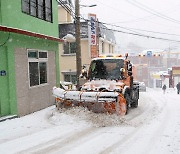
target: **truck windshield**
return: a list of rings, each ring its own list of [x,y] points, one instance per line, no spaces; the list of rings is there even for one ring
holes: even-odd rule
[[[121,78],[122,80],[122,76],[120,70],[122,67],[123,69],[124,61],[123,59],[99,59],[97,60],[93,60],[91,63],[89,70],[89,78],[90,80],[101,79],[120,80]]]

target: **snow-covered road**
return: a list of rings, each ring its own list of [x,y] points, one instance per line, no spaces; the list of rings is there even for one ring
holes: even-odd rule
[[[114,115],[96,114],[81,108],[73,108],[75,109],[56,111],[54,106],[27,116],[11,120],[8,120],[0,123],[0,153],[4,154],[17,153],[25,153],[23,154],[32,153],[54,153],[61,154],[65,153],[70,154],[110,154],[108,153],[117,154],[161,154],[169,154],[173,153],[176,154],[180,153],[180,95],[177,95],[174,89],[169,90],[164,95],[160,89],[148,89],[148,91],[140,93],[139,107],[135,109],[130,109],[128,115],[121,117]]]

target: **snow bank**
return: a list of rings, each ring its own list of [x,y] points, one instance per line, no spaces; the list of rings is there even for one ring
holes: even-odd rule
[[[59,111],[57,111],[55,110],[50,119],[55,124],[62,123],[60,122],[64,119],[69,120],[68,123],[74,121],[78,122],[79,121],[84,121],[84,122],[93,126],[98,127],[114,126],[127,125],[124,118],[118,115],[114,114],[99,113],[95,113],[83,107],[72,107],[74,108],[66,109],[62,109]]]

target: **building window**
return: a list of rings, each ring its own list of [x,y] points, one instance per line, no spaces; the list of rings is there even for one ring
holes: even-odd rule
[[[74,84],[78,83],[77,82],[77,80],[76,75],[72,74],[71,74],[67,73],[69,74],[64,74],[64,81],[68,82],[72,82]]]
[[[66,42],[66,44],[65,42],[63,46],[64,52],[64,54],[71,54],[76,53],[76,43],[75,42],[71,43],[70,42]]]
[[[29,14],[30,14],[30,2],[29,1],[31,0],[22,0],[22,12]]]
[[[106,52],[104,50],[104,42],[102,42],[102,53]]]
[[[52,22],[52,0],[22,0],[22,12],[30,15],[41,19],[49,22]]]
[[[29,82],[30,87],[36,86],[40,85],[48,83],[47,82],[47,69],[48,55],[46,51],[30,50],[28,50],[28,56],[29,72]]]

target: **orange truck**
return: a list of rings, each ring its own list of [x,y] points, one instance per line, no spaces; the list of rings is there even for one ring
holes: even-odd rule
[[[106,112],[111,114],[116,113],[119,115],[124,115],[128,113],[129,107],[136,108],[138,107],[139,91],[139,87],[138,83],[134,81],[133,76],[133,71],[131,62],[128,59],[128,54],[124,58],[120,55],[116,55],[110,54],[112,55],[103,55],[96,58],[92,59],[88,72],[83,72],[81,76],[87,80],[82,86],[79,91],[67,91],[60,88],[54,87],[53,90],[53,95],[56,99],[57,107],[80,106],[86,107],[94,112]]]

